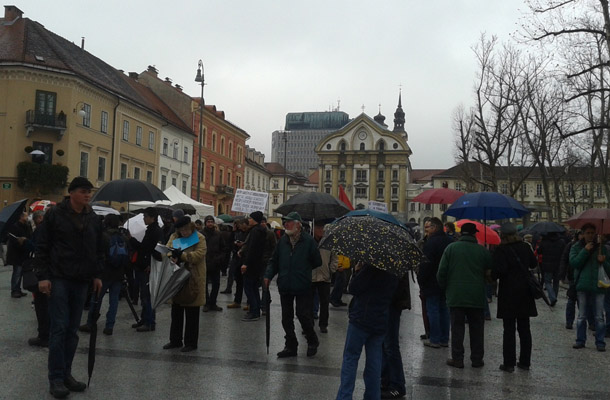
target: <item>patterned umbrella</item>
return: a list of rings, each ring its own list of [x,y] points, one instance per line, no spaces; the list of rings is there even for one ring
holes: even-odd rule
[[[372,216],[345,216],[327,226],[324,238],[320,241],[320,248],[333,250],[337,253],[346,256],[355,263],[360,262],[369,263],[382,270],[390,272],[398,276],[402,276],[409,270],[414,268],[420,262],[422,255],[409,233],[404,227]]]
[[[33,212],[38,211],[44,211],[48,206],[52,206],[56,205],[56,203],[52,201],[48,200],[41,200],[33,202],[30,206],[30,210]]]

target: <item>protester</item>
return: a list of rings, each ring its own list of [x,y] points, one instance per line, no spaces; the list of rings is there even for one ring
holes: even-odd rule
[[[103,249],[102,226],[97,216],[89,205],[93,185],[84,177],[75,177],[68,187],[69,196],[58,205],[48,210],[41,225],[36,245],[35,265],[39,279],[39,291],[49,297],[49,309],[50,327],[48,364],[50,387],[50,393],[56,398],[64,398],[72,391],[81,392],[86,389],[86,385],[72,377],[72,363],[79,340],[77,332],[80,322],[89,284],[93,279],[93,288],[95,292],[100,293],[102,283],[99,278],[103,269],[104,256]]]
[[[204,224],[201,220],[197,219],[195,222],[195,227],[198,232],[203,233],[204,225]],[[212,218],[212,221],[214,221],[213,216],[207,216]]]
[[[551,306],[556,305],[559,287],[559,269],[561,258],[565,245],[564,241],[559,236],[557,233],[549,233],[544,235],[537,249],[537,253],[541,260],[540,267],[543,274],[545,287]]]
[[[417,277],[420,288],[420,293],[424,297],[426,304],[426,311],[429,323],[429,339],[424,341],[424,345],[433,348],[448,347],[450,324],[449,310],[448,310],[444,291],[440,287],[436,277],[441,258],[445,249],[449,244],[453,243],[453,239],[446,234],[443,230],[443,224],[441,220],[435,217],[427,221],[427,239],[423,246],[424,261],[420,263]]]
[[[225,257],[225,244],[223,239],[217,229],[213,216],[210,215],[205,217],[204,221],[205,225],[204,229],[199,232],[204,235],[207,247],[206,258],[206,284],[205,288],[206,298],[206,303],[203,307],[203,312],[214,311],[222,311],[222,308],[217,305],[217,298],[220,287],[220,278],[221,270]],[[208,285],[211,283],[211,292],[208,291]]]
[[[365,392],[364,399],[381,399],[382,344],[388,329],[388,316],[392,299],[398,284],[398,279],[389,273],[378,269],[369,264],[358,263],[354,267],[354,271],[347,290],[353,295],[349,310],[349,322],[347,330],[341,370],[341,381],[336,400],[351,400],[355,384],[358,363],[363,347],[365,347],[366,359],[364,373]]]
[[[565,247],[560,260],[559,277],[560,280],[568,283],[568,289],[566,293],[567,297],[566,307],[565,311],[566,323],[565,325],[566,329],[573,329],[573,326],[575,318],[575,311],[577,300],[574,278],[574,271],[569,261],[571,248],[574,244],[583,239],[583,236],[581,230],[574,235],[573,240],[568,243]],[[590,323],[594,318],[589,318]]]
[[[252,212],[248,221],[249,232],[245,247],[242,250],[243,263],[241,267],[241,272],[243,275],[243,284],[248,303],[248,310],[242,321],[248,322],[260,319],[261,307],[261,298],[259,290],[259,284],[261,273],[264,267],[263,261],[263,257],[266,247],[266,230],[261,224],[264,215],[259,211]]]
[[[477,368],[484,366],[484,309],[486,304],[485,293],[485,277],[490,276],[491,262],[491,257],[488,250],[478,244],[475,236],[478,231],[475,224],[471,223],[462,224],[460,240],[447,246],[441,260],[437,276],[438,283],[445,292],[451,316],[451,349],[452,357],[447,360],[447,365],[458,368],[463,368],[465,323],[467,317],[469,327],[472,367]]]
[[[28,239],[31,239],[32,233],[31,225],[28,220],[28,213],[22,212],[17,222],[9,229],[7,251],[7,257],[6,264],[12,265],[13,269],[11,279],[11,298],[20,298],[28,295],[21,290],[22,274],[22,266],[24,261],[27,260],[32,249],[28,244]]]
[[[537,317],[537,311],[534,298],[530,291],[528,282],[529,270],[537,268],[537,260],[528,244],[524,243],[518,235],[515,225],[511,223],[505,223],[500,228],[501,243],[495,250],[493,254],[493,260],[492,279],[499,279],[497,317],[503,320],[503,362],[499,368],[506,372],[513,372],[516,365],[520,369],[529,370],[531,362],[532,338],[530,327],[530,317]],[[515,329],[519,332],[520,350],[519,360],[516,359],[516,344]]]
[[[38,286],[34,286],[36,287],[28,290],[32,291],[34,299],[34,306],[37,322],[37,326],[38,336],[28,339],[28,344],[32,346],[48,347],[49,331],[49,319],[48,296],[43,294],[38,290]],[[35,249],[41,231],[40,226],[43,221],[45,211],[39,210],[33,213],[32,217],[35,227],[31,240],[33,249]],[[33,266],[35,262],[32,258],[31,262]]]
[[[95,306],[90,307],[86,324],[83,325],[78,329],[83,332],[90,332],[92,327],[95,322],[95,315],[99,313],[106,290],[109,294],[109,306],[106,315],[105,327],[102,332],[107,335],[112,335],[117,313],[120,293],[123,283],[125,268],[128,262],[127,239],[119,229],[120,220],[118,215],[109,214],[104,217],[105,229],[103,235],[104,241],[105,267],[101,276],[102,282],[102,286],[101,293],[95,302]]]
[[[199,307],[205,305],[206,273],[206,242],[205,237],[197,231],[198,243],[184,250],[173,250],[171,254],[172,260],[177,263],[185,263],[185,267],[190,271],[191,275],[182,290],[172,298],[170,336],[170,340],[162,349],[169,349],[182,347],[181,352],[190,352],[196,350],[198,346],[199,328]],[[197,229],[188,216],[184,216],[175,223],[176,231],[171,237],[167,245],[175,249],[174,239],[190,237]]]
[[[308,343],[307,356],[311,357],[316,354],[319,343],[318,338],[314,330],[312,310],[313,304],[311,287],[312,283],[312,270],[323,264],[316,241],[308,234],[302,231],[302,220],[298,212],[291,212],[282,218],[286,233],[279,241],[266,269],[264,284],[269,288],[269,282],[278,274],[277,282],[280,295],[282,315],[282,325],[285,332],[285,348],[277,354],[278,358],[293,357],[297,355],[298,341],[295,333],[294,320],[296,304],[296,314]]]
[[[132,325],[132,328],[136,328],[137,332],[147,332],[155,330],[156,322],[156,317],[155,312],[151,306],[150,292],[148,284],[149,282],[151,259],[161,260],[161,256],[159,252],[155,250],[156,245],[163,239],[163,232],[158,223],[158,211],[152,207],[148,207],[143,212],[145,225],[147,226],[145,234],[141,242],[134,238],[128,233],[129,243],[133,249],[137,252],[137,255],[134,267],[136,275],[136,279],[139,283],[140,287],[140,296],[142,309],[140,321]]]
[[[454,241],[458,239],[458,235],[456,231],[455,224],[452,222],[447,222],[444,224],[444,228],[446,235]]]
[[[328,333],[329,308],[330,294],[331,276],[336,271],[338,263],[338,258],[336,253],[330,250],[320,249],[320,255],[323,263],[312,271],[312,297],[318,296],[319,302],[319,319],[318,324],[321,333]],[[324,226],[326,221],[319,220],[314,222],[314,239],[318,244],[324,235]]]
[[[245,228],[248,224],[246,219],[241,218],[234,221],[234,229],[232,233],[232,251],[229,269],[229,273],[233,278],[236,285],[236,289],[233,302],[226,306],[229,309],[240,309],[243,295],[243,276],[241,272],[242,259],[240,251],[247,237],[247,233]],[[231,293],[231,287],[227,285],[227,289],[222,293]]]
[[[577,337],[573,348],[578,349],[584,348],[586,343],[587,315],[587,304],[593,304],[595,315],[595,343],[597,350],[601,352],[605,351],[605,339],[604,300],[606,289],[598,287],[598,269],[601,265],[609,276],[610,274],[610,262],[607,258],[607,249],[596,241],[596,227],[591,224],[586,224],[582,227],[583,239],[573,245],[570,254],[570,263],[574,270],[574,276],[578,302]]]

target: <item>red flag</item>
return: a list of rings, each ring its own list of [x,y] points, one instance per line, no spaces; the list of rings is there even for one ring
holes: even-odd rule
[[[350,210],[354,210],[354,208],[351,203],[349,199],[344,190],[342,185],[339,185],[339,200],[343,202]]]

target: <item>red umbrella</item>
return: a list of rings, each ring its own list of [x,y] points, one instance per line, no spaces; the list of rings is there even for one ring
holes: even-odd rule
[[[573,228],[580,229],[585,224],[589,223],[594,225],[598,234],[610,234],[610,209],[606,208],[593,208],[584,211],[571,217],[564,222]]]
[[[460,191],[452,189],[446,188],[437,188],[435,189],[430,189],[423,192],[417,196],[411,201],[427,204],[452,204],[459,198],[465,194]]]
[[[463,219],[455,222],[457,232],[461,230],[461,226],[466,223],[472,223],[476,225],[478,232],[476,233],[476,237],[479,244],[499,245],[501,240],[497,232],[493,230],[488,226],[482,224],[482,223],[466,219]]]
[[[56,203],[52,201],[48,200],[41,200],[33,202],[30,206],[30,210],[33,212],[38,211],[44,211],[48,206],[52,206],[56,205]]]

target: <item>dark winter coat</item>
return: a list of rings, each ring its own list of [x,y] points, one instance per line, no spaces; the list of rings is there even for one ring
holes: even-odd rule
[[[322,259],[316,243],[312,236],[303,232],[293,248],[289,236],[285,235],[279,240],[275,250],[268,264],[264,277],[270,280],[277,274],[278,275],[277,282],[280,294],[284,294],[299,295],[307,293],[311,290],[312,278],[312,270],[316,268],[322,264]]]
[[[220,233],[216,228],[209,229],[206,226],[201,233],[205,236],[207,248],[206,259],[206,263],[207,273],[214,273],[221,270],[224,265],[226,254],[225,241]]]
[[[130,246],[137,252],[137,257],[133,267],[144,270],[150,266],[152,256],[157,260],[161,261],[161,256],[159,252],[154,249],[159,242],[163,242],[164,235],[162,230],[156,221],[147,226],[144,237],[140,243],[137,239],[131,237],[129,241]]]
[[[569,261],[571,248],[576,242],[574,241],[569,242],[564,248],[560,262],[559,277],[560,280],[566,280],[570,282],[574,281],[573,269],[571,266]]]
[[[446,247],[450,244],[454,242],[454,240],[443,232],[439,231],[429,236],[423,245],[423,252],[425,256],[424,262],[420,263],[417,278],[421,293],[425,296],[434,296],[443,294],[444,292],[439,285],[436,277],[441,258]]]
[[[242,260],[243,264],[247,266],[246,275],[250,277],[256,277],[260,278],[265,265],[263,262],[263,256],[265,252],[266,244],[266,230],[262,225],[258,224],[250,229],[247,240],[243,247],[244,247]]]
[[[565,242],[557,236],[553,237],[547,237],[542,239],[536,251],[539,256],[541,256],[541,262],[540,267],[542,272],[558,274],[561,261],[561,257],[565,246]]]
[[[366,264],[362,269],[354,272],[348,286],[348,292],[353,295],[352,299],[349,305],[349,322],[366,332],[376,335],[384,335],[387,331],[388,325],[389,309],[399,281],[397,277],[385,271],[380,270],[371,265]]]
[[[496,248],[493,254],[492,278],[499,280],[498,293],[497,318],[524,318],[537,316],[537,311],[534,299],[529,290],[528,279],[528,272],[525,268],[534,269],[537,265],[537,261],[529,245],[520,241],[507,244],[502,244]],[[520,264],[517,258],[517,256],[521,260]]]
[[[26,240],[21,243],[14,237],[11,235],[18,237],[24,237],[27,239],[31,239],[32,235],[32,230],[29,222],[22,223],[18,221],[9,229],[9,232],[7,246],[6,265],[21,266],[26,259],[29,258],[30,253],[32,252],[31,243]]]
[[[56,206],[49,209],[45,214],[43,222],[37,229],[39,229],[36,245],[35,266],[39,280],[48,280],[52,278],[60,278],[78,281],[88,281],[94,278],[99,278],[104,268],[104,252],[101,221],[88,205],[80,214],[73,211],[68,198]]]
[[[128,260],[122,265],[113,265],[110,259],[110,245],[111,239],[113,235],[120,234],[126,246],[128,245],[128,240],[125,236],[121,234],[119,229],[107,228],[103,233],[103,241],[105,260],[104,266],[104,270],[101,276],[102,282],[113,282],[122,281],[124,278],[124,272],[127,265]]]

